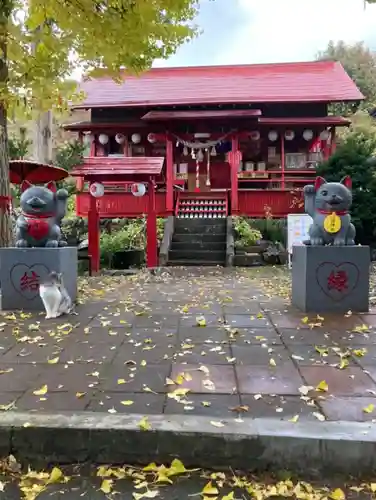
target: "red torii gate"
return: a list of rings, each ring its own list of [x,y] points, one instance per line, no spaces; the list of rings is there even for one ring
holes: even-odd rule
[[[155,178],[161,175],[164,159],[163,157],[122,157],[119,162],[119,158],[111,158],[93,157],[87,157],[83,165],[76,166],[71,173],[72,176],[78,177],[91,184],[95,182],[122,182],[131,184],[139,182],[148,184],[148,188],[146,196],[148,196],[147,227],[146,225],[147,241],[147,267],[156,267],[158,262],[157,221],[157,217],[155,205]],[[99,198],[90,195],[90,206],[88,214],[88,231],[89,253],[91,260],[91,268],[94,273],[99,271],[100,265],[100,229],[99,222],[101,215],[99,207]]]

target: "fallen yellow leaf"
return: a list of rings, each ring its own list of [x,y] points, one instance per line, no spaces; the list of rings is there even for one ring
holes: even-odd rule
[[[125,406],[129,406],[135,403],[133,402],[135,401],[129,400],[124,400],[126,401],[121,401],[121,404]]]
[[[210,424],[214,426],[219,428],[224,427],[224,424],[222,422],[216,421],[210,421]]]
[[[77,398],[79,399],[86,395],[86,392],[81,392],[83,393],[77,392],[76,395]]]
[[[307,317],[303,317],[301,321],[303,322],[301,323],[307,324],[309,320],[310,319],[306,316]]]
[[[48,483],[55,483],[60,482],[63,478],[64,480],[64,475],[62,471],[57,467],[54,467],[51,472],[48,481]]]
[[[56,358],[50,359],[47,360],[48,364],[57,364],[59,361],[59,357],[54,357]]]
[[[345,500],[345,494],[342,489],[338,488],[336,489],[330,493],[329,497],[333,500]]]
[[[204,486],[204,487],[201,493],[203,495],[218,495],[219,493],[218,488],[214,486],[213,485],[211,481]]]
[[[325,380],[322,380],[316,387],[316,391],[327,392],[328,390],[328,385]]]
[[[232,492],[230,492],[227,496],[226,494],[223,498],[222,496],[222,500],[233,500],[235,499],[233,490]]]
[[[148,422],[148,417],[144,416],[139,422],[138,425],[141,430],[146,431],[151,430],[151,425],[149,421]]]
[[[49,386],[45,385],[40,388],[40,389],[33,391],[33,394],[37,396],[44,395],[48,392],[48,387]]]
[[[276,363],[274,359],[272,358],[270,358],[269,362],[270,366],[276,367]]]
[[[196,317],[196,322],[197,326],[204,327],[206,326],[206,320],[204,316],[200,316]]]
[[[290,422],[295,423],[299,420],[299,416],[298,414],[296,415],[290,419],[289,420]]]
[[[367,407],[363,408],[363,412],[369,414],[373,412],[375,408],[374,404],[369,404]]]
[[[117,382],[118,385],[125,384],[126,382],[126,380],[124,379],[118,379]]]
[[[100,489],[103,493],[107,494],[111,493],[112,490],[113,480],[109,479],[104,479],[101,484]]]

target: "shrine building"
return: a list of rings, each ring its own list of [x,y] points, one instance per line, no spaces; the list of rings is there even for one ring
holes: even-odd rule
[[[315,61],[315,62],[227,66],[154,68],[138,77],[125,74],[120,85],[107,76],[83,81],[81,89],[87,97],[74,108],[91,110],[91,121],[65,125],[66,130],[76,131],[87,146],[87,154],[74,171],[81,192],[77,197],[77,215],[88,216],[91,201],[87,182],[100,181],[105,187],[105,194],[97,200],[98,217],[138,217],[148,212],[148,188],[145,196],[134,196],[130,189],[132,183],[152,178],[155,183],[155,215],[163,217],[174,215],[178,218],[225,218],[230,215],[243,215],[254,218],[265,217],[265,210],[275,218],[302,211],[302,206],[296,202],[301,196],[301,188],[314,179],[317,164],[335,151],[337,128],[349,126],[350,121],[340,116],[329,115],[329,104],[339,102],[356,103],[365,99],[339,62]]]

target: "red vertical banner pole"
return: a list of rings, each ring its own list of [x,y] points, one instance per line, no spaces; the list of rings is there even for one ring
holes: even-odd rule
[[[238,172],[239,166],[241,159],[241,155],[239,149],[239,139],[237,134],[232,135],[231,146],[230,162],[231,176],[231,214],[235,214],[239,212],[238,203]]]
[[[331,133],[330,138],[330,146],[329,157],[335,153],[337,144],[336,143],[336,128],[334,127],[332,127],[330,133]]]
[[[100,227],[99,222],[100,220],[97,205],[97,200],[94,196],[90,195],[90,204],[88,214],[88,250],[91,260],[91,269],[93,273],[99,272],[100,266]]]
[[[154,179],[150,178],[148,185],[148,196],[149,198],[147,218],[147,225],[146,229],[147,235],[147,268],[153,268],[157,267],[158,263],[158,257],[157,253],[158,249],[157,232],[157,219],[155,203],[155,184]]]
[[[173,167],[173,144],[171,138],[166,134],[166,211],[168,215],[173,215],[174,211],[174,203],[173,182],[173,174],[174,176]]]
[[[285,139],[284,132],[281,132],[281,189],[285,189]]]

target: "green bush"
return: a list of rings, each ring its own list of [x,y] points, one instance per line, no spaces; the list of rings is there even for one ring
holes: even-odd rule
[[[281,243],[286,248],[287,232],[287,223],[286,219],[269,219],[249,219],[248,221],[250,225],[260,231],[264,240],[272,241],[273,243],[277,242]]]
[[[238,247],[248,247],[256,245],[262,238],[262,235],[260,231],[250,225],[246,218],[242,217],[236,217],[234,219],[235,245]]]

